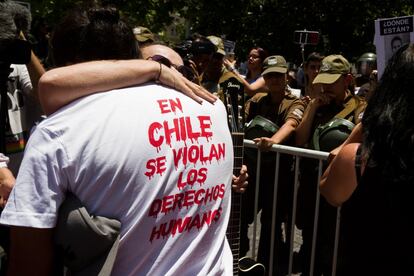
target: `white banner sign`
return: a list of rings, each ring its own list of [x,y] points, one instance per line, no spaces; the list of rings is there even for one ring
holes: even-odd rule
[[[401,17],[390,18],[380,19],[375,20],[375,37],[374,44],[376,45],[377,59],[377,63],[378,77],[382,77],[381,76],[386,66],[388,61],[397,50],[403,45],[407,43],[414,42],[414,16],[405,16]]]

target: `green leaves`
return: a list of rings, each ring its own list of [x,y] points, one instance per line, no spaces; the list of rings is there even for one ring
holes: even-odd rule
[[[265,48],[272,54],[282,54],[290,61],[301,63],[301,54],[299,45],[293,44],[293,31],[303,29],[312,30],[321,32],[321,39],[318,46],[305,46],[306,55],[312,51],[319,51],[326,54],[341,53],[351,60],[364,52],[375,50],[372,44],[374,36],[374,19],[414,14],[414,9],[410,0],[385,0],[381,1],[367,0],[349,0],[345,1],[333,0],[240,0],[236,1],[222,0],[150,0],[144,1],[108,0],[104,1],[118,7],[128,19],[132,25],[143,25],[149,27],[153,32],[161,33],[173,23],[182,40],[188,33],[197,32],[206,35],[225,35],[227,39],[236,41],[236,54],[240,57],[244,58],[251,47],[259,45]],[[31,3],[33,16],[44,17],[52,27],[64,14],[71,7],[94,2],[94,0],[85,1],[55,0],[32,0]],[[177,19],[180,14],[181,20]]]

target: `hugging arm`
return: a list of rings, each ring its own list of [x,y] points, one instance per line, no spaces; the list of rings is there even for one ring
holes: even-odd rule
[[[166,66],[154,61],[134,59],[136,60],[110,60],[94,61],[76,64],[58,68],[47,71],[41,78],[38,85],[39,99],[45,113],[49,115],[65,105],[81,97],[100,92],[145,83],[151,81],[156,81],[180,91],[201,104],[201,98],[213,103],[217,98],[204,89],[188,80],[175,69]]]

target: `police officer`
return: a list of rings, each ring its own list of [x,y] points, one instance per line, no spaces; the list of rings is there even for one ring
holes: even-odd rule
[[[286,61],[283,56],[270,56],[264,60],[262,75],[269,90],[269,93],[258,93],[249,100],[246,107],[247,121],[253,120],[258,120],[257,114],[277,125],[279,129],[273,134],[268,136],[249,137],[250,129],[246,128],[246,136],[258,144],[259,148],[266,151],[274,144],[292,144],[295,129],[301,121],[304,110],[304,103],[299,99],[292,95],[287,85],[287,75],[288,67]],[[267,266],[269,259],[272,212],[273,191],[275,160],[275,153],[267,153],[266,159],[262,159],[260,186],[259,206],[262,210],[261,221],[261,231],[258,256],[258,261]],[[276,226],[276,247],[278,251],[276,263],[277,275],[282,275],[286,274],[286,266],[288,258],[288,244],[283,242],[281,227],[282,222],[288,223],[291,208],[292,184],[289,180],[291,179],[291,158],[283,155],[279,171],[282,175],[279,179],[277,207],[278,211]],[[242,208],[244,212],[242,215],[242,238],[246,237],[247,225],[253,217],[253,212],[256,174],[255,170],[257,160],[250,155],[245,155],[245,160],[250,171],[250,180],[249,188],[243,196]],[[241,243],[242,255],[246,250],[245,239]]]
[[[219,37],[215,36],[208,36],[207,38],[215,45],[217,50],[213,55],[207,67],[202,76],[202,83],[201,83],[204,88],[212,93],[218,93],[220,88],[219,84],[220,82],[220,78],[228,71],[223,64],[224,59],[226,52],[225,52],[223,40]]]
[[[296,130],[296,145],[299,146],[314,149],[312,141],[320,138],[313,135],[322,132],[317,132],[318,127],[323,127],[323,133],[330,132],[324,125],[331,122],[337,131],[338,123],[332,121],[346,120],[351,123],[356,124],[360,122],[366,103],[362,98],[355,96],[348,89],[352,81],[349,62],[342,55],[329,55],[322,60],[322,64],[320,70],[313,83],[322,85],[322,90],[320,95],[310,101],[306,109],[302,120]],[[298,199],[298,217],[297,224],[299,228],[302,228],[303,242],[301,249],[303,275],[309,275],[313,226],[313,220],[314,216],[317,173],[318,163],[313,160],[304,159],[301,163],[301,168],[300,185]],[[315,257],[315,275],[330,275],[335,228],[336,209],[329,206],[321,197],[319,216],[319,220],[317,245]],[[338,146],[342,143],[343,135],[340,140],[336,141],[336,145],[330,141],[334,146]],[[350,124],[346,124],[346,129]]]
[[[361,97],[365,97],[368,92],[370,91],[371,87],[371,79],[373,71],[377,69],[377,61],[376,54],[368,52],[369,53],[365,53],[359,57],[356,64],[357,68],[357,75],[355,79],[355,83],[358,88],[359,86],[358,92],[357,90],[357,95]]]

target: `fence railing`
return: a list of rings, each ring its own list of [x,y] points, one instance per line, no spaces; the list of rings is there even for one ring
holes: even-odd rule
[[[323,161],[328,159],[329,153],[301,148],[279,145],[273,145],[270,151],[275,152],[276,157],[275,170],[275,176],[273,194],[271,233],[269,261],[269,267],[267,269],[268,275],[273,275],[274,267],[275,237],[277,209],[277,198],[279,179],[280,155],[283,154],[294,156],[294,183],[292,209],[292,216],[290,228],[290,247],[288,269],[288,275],[292,275],[293,261],[293,255],[295,231],[295,225],[297,213],[297,203],[299,184],[300,162],[302,158],[313,159],[319,161],[318,170],[318,176],[315,180],[316,190],[316,201],[314,213],[313,228],[311,258],[309,271],[312,276],[314,271],[315,255],[316,241],[318,229],[319,207],[320,195],[318,187],[322,173]],[[261,163],[261,151],[257,149],[257,167],[255,191],[254,216],[253,229],[253,238],[251,251],[253,259],[256,259],[256,241],[257,219],[259,195],[259,186]],[[340,212],[340,208],[337,208],[337,214],[334,246],[333,250],[332,271],[332,275],[335,276],[337,257],[337,253],[339,236]],[[256,144],[250,140],[244,140],[244,147],[258,149]]]

